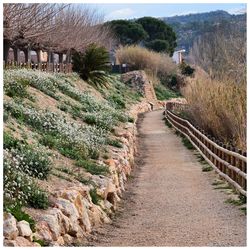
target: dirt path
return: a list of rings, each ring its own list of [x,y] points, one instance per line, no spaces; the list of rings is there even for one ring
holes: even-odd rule
[[[140,135],[139,160],[143,159],[143,163],[140,161],[132,179],[129,184],[119,211],[111,225],[105,225],[92,236],[88,244],[95,246],[246,246],[246,217],[238,208],[224,202],[227,198],[226,194],[214,189],[211,184],[214,179],[214,174],[202,172],[200,164],[192,153],[183,146],[179,138],[168,128],[167,128],[162,120],[162,111],[156,111],[146,114],[139,128]]]

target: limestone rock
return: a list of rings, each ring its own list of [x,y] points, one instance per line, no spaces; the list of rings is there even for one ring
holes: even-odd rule
[[[9,213],[5,213],[4,215],[3,232],[4,237],[9,240],[14,240],[18,235],[18,231],[15,217]]]
[[[63,238],[65,245],[70,245],[73,241],[73,237],[68,234],[65,234],[63,237]]]
[[[21,221],[20,220],[17,224],[17,227],[19,231],[19,235],[21,236],[28,237],[32,234],[32,231],[28,222],[24,220]]]
[[[35,242],[31,242],[25,238],[20,236],[19,236],[14,240],[5,240],[4,242],[4,246],[21,247],[40,247],[41,245]]]
[[[43,240],[46,244],[50,244],[53,241],[52,234],[49,227],[48,223],[45,221],[38,221],[36,225],[37,230],[36,233],[36,238],[39,239]]]
[[[61,230],[58,219],[56,216],[49,214],[45,214],[40,217],[40,220],[46,222],[48,226],[51,233],[51,238],[52,236],[53,241],[57,241],[58,238],[61,234]]]
[[[84,198],[79,195],[78,195],[75,200],[74,203],[75,206],[78,211],[79,215],[80,221],[84,225],[86,233],[91,231],[91,225],[87,211],[88,207],[88,201]]]
[[[59,235],[62,235],[68,232],[69,232],[70,228],[71,226],[72,228],[71,222],[69,218],[63,214],[61,210],[57,208],[53,208],[48,211],[48,214],[54,216],[57,220],[58,224],[60,228],[60,232]]]
[[[59,246],[63,246],[65,242],[64,243],[64,239],[61,235],[56,242]]]

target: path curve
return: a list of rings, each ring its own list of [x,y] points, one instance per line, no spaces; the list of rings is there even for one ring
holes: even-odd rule
[[[201,171],[201,166],[194,154],[183,146],[179,138],[165,125],[163,120],[162,111],[155,111],[146,114],[139,126],[139,155],[137,159],[139,162],[138,166],[134,173],[134,177],[130,184],[129,184],[119,211],[111,225],[105,225],[90,237],[89,244],[95,246],[246,246],[246,216],[236,207],[224,203],[227,198],[226,194],[214,189],[212,185],[213,177],[211,173],[205,173]]]

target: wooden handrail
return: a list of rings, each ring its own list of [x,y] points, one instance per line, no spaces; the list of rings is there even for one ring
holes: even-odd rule
[[[202,133],[197,129],[188,121],[184,119],[177,116],[177,115],[167,110],[167,112],[169,112],[169,114],[173,116],[177,119],[186,123],[196,132],[201,136],[208,142],[218,149],[232,156],[234,156],[246,162],[247,162],[247,158],[237,153],[226,149],[220,146],[214,142]]]
[[[210,139],[200,131],[196,128],[188,121],[178,116],[170,110],[174,107],[178,107],[179,104],[167,103],[166,108],[165,114],[165,118],[169,121],[172,126],[181,133],[188,138],[191,143],[199,152],[209,165],[213,167],[216,172],[238,190],[242,194],[246,196],[246,181],[247,177],[246,170],[246,166],[247,158],[242,155],[225,148],[219,145]],[[179,105],[182,106],[182,104]]]

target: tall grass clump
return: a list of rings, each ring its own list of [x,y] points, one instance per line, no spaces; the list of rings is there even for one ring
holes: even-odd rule
[[[154,75],[159,77],[163,77],[167,75],[171,75],[175,73],[177,68],[176,67],[171,58],[167,54],[163,53],[158,53],[139,46],[133,45],[134,46],[130,46],[120,47],[120,48],[116,50],[116,58],[119,62],[121,64],[128,64],[131,70],[144,70]]]
[[[200,72],[196,72],[196,78],[191,80],[188,85],[182,89],[182,93],[187,100],[189,106],[188,111],[188,115],[193,122],[218,139],[228,144],[244,149],[246,149],[246,82],[237,83],[233,80],[221,81],[211,79]]]

